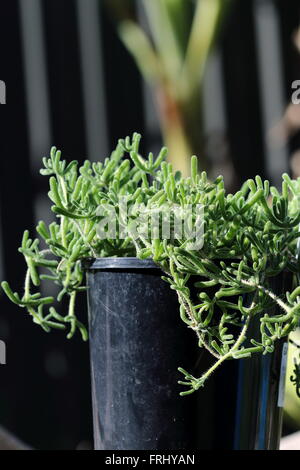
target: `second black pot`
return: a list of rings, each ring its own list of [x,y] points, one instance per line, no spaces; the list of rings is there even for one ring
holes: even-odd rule
[[[141,450],[252,449],[274,449],[278,448],[281,426],[282,404],[280,385],[281,380],[283,342],[278,342],[274,353],[266,356],[257,355],[250,359],[241,361],[228,361],[210,378],[204,388],[189,396],[180,397],[181,386],[177,384],[178,379],[182,379],[176,368],[182,366],[198,377],[211,363],[211,359],[203,350],[198,348],[195,334],[180,320],[177,296],[161,278],[162,273],[150,259],[142,261],[135,258],[104,258],[89,262],[87,269],[90,336],[95,449],[110,450]]]

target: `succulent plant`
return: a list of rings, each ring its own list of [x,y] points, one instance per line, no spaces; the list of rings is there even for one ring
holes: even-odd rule
[[[79,169],[76,161],[67,164],[57,149],[52,147],[50,158],[44,158],[41,173],[49,178],[50,189],[49,194],[57,220],[48,226],[41,221],[36,228],[39,238],[31,239],[25,230],[20,250],[27,264],[24,294],[14,293],[7,282],[2,282],[2,287],[11,301],[24,308],[45,331],[69,328],[68,338],[72,337],[78,328],[83,338],[87,340],[87,330],[75,314],[75,302],[78,293],[86,290],[82,260],[86,258],[136,256],[140,258],[152,258],[162,269],[164,279],[177,293],[181,318],[195,333],[200,347],[208,350],[217,361],[199,378],[194,377],[180,367],[185,379],[179,382],[189,388],[180,394],[185,395],[199,389],[224,360],[245,358],[255,353],[265,354],[273,352],[275,341],[287,336],[297,327],[300,314],[299,260],[297,253],[300,217],[300,179],[292,180],[284,173],[280,192],[258,176],[245,182],[236,194],[226,194],[222,176],[210,182],[205,172],[198,174],[197,159],[194,155],[191,160],[191,177],[184,177],[178,172],[174,173],[171,164],[164,161],[168,150],[164,147],[156,158],[151,153],[144,159],[139,150],[141,136],[135,133],[132,138],[120,140],[116,148],[104,162],[93,163],[86,161]],[[36,291],[43,280],[50,280],[60,286],[58,302],[66,295],[70,300],[67,313],[57,313],[54,297],[44,297]],[[279,297],[271,288],[272,278],[287,271],[293,274],[292,292],[282,292]],[[201,227],[201,244],[191,243],[191,238],[178,229],[178,214],[186,215],[189,207],[190,213],[185,217],[188,227]],[[251,323],[258,320],[260,324],[260,338],[251,337]],[[169,214],[167,237],[164,228],[165,214]],[[40,250],[40,238],[48,246]],[[148,220],[156,221],[155,230]],[[194,209],[202,207],[201,215]],[[126,214],[122,205],[125,200]],[[278,307],[274,315],[274,304]]]

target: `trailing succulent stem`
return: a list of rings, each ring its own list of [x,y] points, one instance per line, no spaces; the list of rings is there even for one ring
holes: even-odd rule
[[[23,254],[27,267],[23,296],[13,292],[7,282],[2,283],[3,289],[12,302],[26,309],[34,321],[48,332],[53,328],[68,329],[68,339],[79,329],[83,339],[87,339],[86,328],[77,317],[75,310],[76,296],[86,290],[82,259],[89,258],[115,256],[119,257],[136,256],[142,259],[151,258],[159,265],[164,273],[163,278],[177,294],[182,321],[195,332],[200,347],[206,349],[215,359],[215,363],[198,378],[180,368],[185,380],[179,382],[188,388],[181,395],[189,394],[200,388],[217,368],[225,361],[249,357],[255,353],[267,354],[272,352],[276,341],[286,336],[297,327],[300,315],[300,288],[297,284],[300,262],[297,253],[298,228],[300,221],[300,179],[294,181],[284,174],[281,192],[259,177],[246,181],[236,194],[226,194],[222,176],[211,183],[204,172],[199,175],[196,156],[191,158],[191,177],[185,178],[178,172],[174,173],[171,164],[165,162],[167,151],[164,147],[156,158],[151,152],[146,159],[139,150],[141,136],[135,133],[132,138],[121,139],[109,158],[97,163],[85,162],[79,169],[76,160],[68,164],[61,157],[61,152],[53,147],[49,158],[44,158],[41,173],[49,178],[49,196],[57,220],[48,226],[41,221],[36,228],[39,238],[31,239],[26,230],[19,251]],[[294,279],[292,292],[276,292],[273,279],[284,272],[290,272]],[[42,281],[52,281],[59,286],[58,298],[44,297],[37,291]],[[70,301],[66,314],[59,314],[54,306],[55,300],[61,301],[64,296]],[[260,325],[259,334],[253,337],[253,322]],[[48,246],[40,250],[40,239]]]

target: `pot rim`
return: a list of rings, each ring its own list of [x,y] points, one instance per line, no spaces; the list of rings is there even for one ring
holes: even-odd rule
[[[121,269],[153,269],[160,270],[160,268],[153,260],[149,258],[145,259],[141,259],[134,257],[104,257],[102,258],[89,258],[82,260],[82,265],[85,270],[92,270]]]

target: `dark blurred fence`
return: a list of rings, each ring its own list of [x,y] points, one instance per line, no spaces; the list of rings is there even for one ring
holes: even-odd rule
[[[103,159],[120,138],[137,130],[145,135],[144,149],[159,146],[161,142],[157,118],[146,89],[132,60],[120,42],[101,0],[2,0],[0,11],[0,79],[5,81],[7,89],[7,104],[0,107],[0,248],[0,278],[9,280],[16,290],[22,289],[24,269],[21,256],[17,252],[24,228],[34,229],[38,218],[49,220],[48,205],[46,198],[48,183],[38,173],[42,156],[47,155],[51,144],[61,148],[66,156],[81,161],[85,158]],[[300,79],[300,59],[291,39],[299,23],[299,0],[236,0],[221,36],[218,47],[212,56],[207,70],[204,91],[204,114],[209,156],[223,173],[234,173],[235,184],[258,173],[271,178],[274,184],[278,183],[282,171],[288,170],[288,158],[298,145],[298,133],[288,145],[273,146],[267,132],[281,116],[290,100],[292,80]],[[0,367],[0,423],[35,448],[70,449],[91,445],[92,439],[88,347],[77,338],[69,342],[59,333],[46,334],[0,294],[0,338],[7,343],[7,365]],[[86,318],[84,299],[81,306],[82,318]]]

